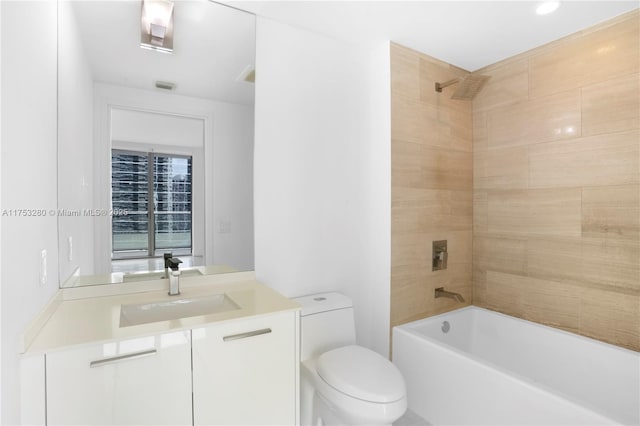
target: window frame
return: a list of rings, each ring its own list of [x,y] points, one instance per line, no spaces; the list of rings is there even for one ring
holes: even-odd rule
[[[113,172],[113,156],[118,154],[127,155],[135,155],[141,157],[146,157],[148,166],[147,175],[147,219],[148,227],[147,231],[148,237],[147,249],[129,250],[115,250],[113,246],[113,237],[114,233],[113,220],[111,216],[111,260],[134,259],[147,259],[161,256],[164,251],[170,251],[175,255],[193,255],[193,236],[194,217],[193,206],[194,202],[193,198],[194,194],[193,188],[194,182],[194,156],[187,154],[180,154],[164,152],[153,150],[143,150],[112,148],[110,161],[111,177]],[[186,159],[190,161],[191,165],[191,178],[190,182],[191,188],[190,231],[190,247],[186,248],[162,249],[160,253],[156,247],[155,218],[155,191],[154,187],[155,179],[155,159],[158,157],[164,157]],[[110,185],[110,202],[113,211],[113,187]],[[146,255],[142,254],[146,251]]]

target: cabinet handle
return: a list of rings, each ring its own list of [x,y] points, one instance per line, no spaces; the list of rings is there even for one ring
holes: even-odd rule
[[[262,329],[248,332],[242,333],[226,336],[223,337],[223,341],[230,341],[247,338],[256,336],[270,333],[272,332],[271,328],[264,328],[266,329]]]
[[[151,349],[138,352],[116,356],[99,360],[91,361],[89,365],[91,369],[92,368],[99,367],[110,364],[116,363],[123,360],[142,358],[143,357],[154,355],[157,353],[157,349]]]

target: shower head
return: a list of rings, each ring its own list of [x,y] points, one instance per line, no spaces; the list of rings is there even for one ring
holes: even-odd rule
[[[451,99],[460,100],[472,100],[480,91],[486,82],[491,77],[477,74],[470,74],[462,78],[456,78],[443,83],[435,82],[435,90],[442,93],[442,89],[453,84],[459,83],[459,86],[451,97]]]

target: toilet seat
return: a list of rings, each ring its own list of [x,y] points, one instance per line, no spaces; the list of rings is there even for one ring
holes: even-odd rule
[[[375,352],[366,348],[354,345],[350,345],[328,351],[319,356],[315,365],[316,371],[320,378],[337,391],[354,398],[364,401],[383,404],[402,400],[406,395],[406,389],[403,377],[398,369],[387,359]]]
[[[344,419],[348,419],[352,424],[365,425],[389,425],[394,421],[401,417],[407,409],[407,400],[406,395],[397,401],[385,403],[376,403],[363,400],[350,396],[328,384],[318,373],[316,369],[318,358],[313,358],[302,362],[301,369],[301,375],[303,382],[308,380],[313,386],[315,396],[325,401],[327,405],[339,413]],[[312,424],[307,422],[301,424]]]

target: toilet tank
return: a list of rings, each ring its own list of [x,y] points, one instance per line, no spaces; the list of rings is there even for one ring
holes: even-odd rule
[[[305,360],[316,357],[329,350],[348,345],[355,344],[355,326],[352,302],[350,298],[340,293],[333,292],[309,295],[293,299],[302,306],[301,327],[301,360]]]

